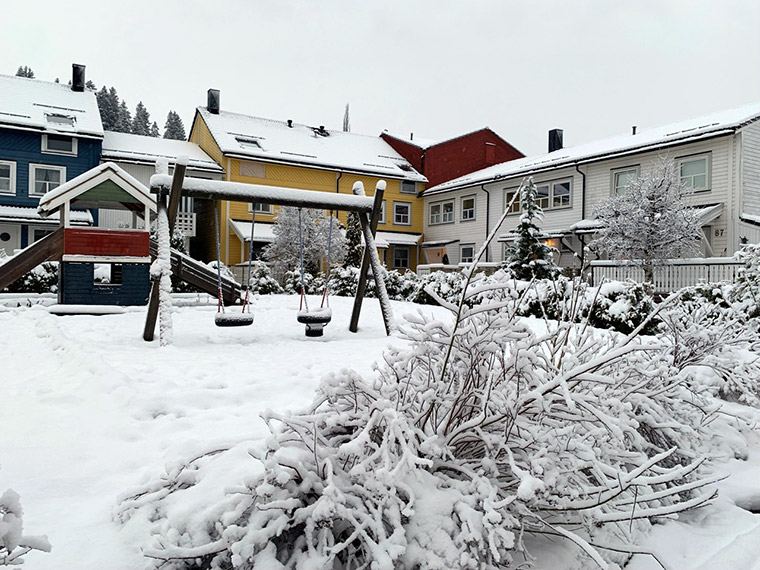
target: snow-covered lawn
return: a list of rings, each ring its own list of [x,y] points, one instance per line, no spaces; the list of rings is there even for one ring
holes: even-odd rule
[[[368,377],[387,345],[405,343],[399,336],[385,337],[377,300],[365,299],[359,334],[347,332],[352,299],[333,298],[333,320],[322,338],[306,338],[296,319],[298,298],[291,296],[268,296],[255,300],[255,324],[247,328],[216,328],[213,323],[214,306],[182,307],[174,311],[174,345],[163,348],[141,340],[145,310],[102,316],[53,316],[43,307],[0,309],[0,329],[4,332],[0,363],[0,494],[8,487],[20,493],[26,534],[47,534],[54,548],[51,553],[30,552],[25,565],[32,569],[143,569],[146,563],[141,551],[148,538],[147,525],[134,518],[125,528],[113,521],[118,495],[158,475],[166,464],[212,448],[215,444],[267,437],[269,433],[258,413],[267,409],[284,411],[309,405],[322,375],[349,367]],[[672,569],[760,569],[760,517],[748,511],[760,509],[760,444],[754,442],[748,461],[730,461],[720,469],[735,476],[718,485],[725,492],[715,504],[656,528],[647,545],[661,553],[661,560]],[[576,552],[570,544],[543,545],[531,540],[538,568],[570,568]],[[443,309],[393,302],[396,318],[418,309],[445,317]],[[659,567],[650,557],[635,557],[629,568],[643,570]]]

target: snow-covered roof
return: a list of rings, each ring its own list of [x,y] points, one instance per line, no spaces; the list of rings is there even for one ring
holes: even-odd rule
[[[410,246],[419,244],[423,234],[413,234],[397,232],[393,232],[377,231],[375,239],[376,243],[380,248],[379,244],[381,241],[391,245],[410,245]]]
[[[420,138],[412,138],[401,136],[386,132],[385,134],[395,139],[413,146],[415,146],[423,150],[425,150],[440,143],[441,142],[446,142],[437,140]]]
[[[265,242],[270,243],[274,241],[275,237],[273,230],[275,224],[255,222],[253,234],[255,242]],[[239,239],[243,241],[251,241],[251,221],[244,222],[231,219],[229,221],[233,230]]]
[[[223,173],[223,168],[219,165],[196,144],[192,142],[159,138],[139,135],[106,131],[104,137],[101,157],[105,160],[118,161],[126,161],[147,164],[154,164],[157,158],[165,158],[172,164],[181,156],[188,156],[188,168]]]
[[[659,127],[641,130],[635,134],[622,135],[562,149],[549,153],[522,158],[489,167],[440,184],[425,191],[424,196],[480,184],[520,175],[572,165],[577,163],[590,162],[619,155],[645,151],[728,133],[760,118],[760,101],[749,105]]]
[[[65,202],[70,202],[80,195],[107,180],[113,182],[140,202],[155,211],[155,200],[150,193],[149,189],[113,162],[107,162],[93,168],[61,185],[44,195],[39,201],[38,211],[43,217],[56,210]]]
[[[28,222],[44,224],[54,223],[58,223],[60,219],[58,211],[44,218],[38,213],[37,208],[5,205],[0,205],[0,222]],[[71,210],[70,215],[70,220],[73,225],[92,225],[93,221],[92,214],[88,211]]]
[[[217,114],[212,114],[205,108],[199,107],[198,112],[205,122],[221,151],[226,155],[245,158],[362,173],[374,176],[425,182],[426,178],[419,173],[381,137],[362,135],[343,131],[323,130],[315,127],[294,123],[289,127],[286,122],[221,111]]]
[[[82,92],[75,92],[67,85],[13,76],[0,75],[0,127],[26,128],[48,132],[103,138],[103,129],[95,93],[87,89]]]

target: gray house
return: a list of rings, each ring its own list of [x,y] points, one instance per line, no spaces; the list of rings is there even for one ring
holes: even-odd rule
[[[550,153],[527,157],[484,169],[428,189],[423,193],[425,212],[424,240],[436,253],[432,258],[441,258],[441,246],[452,264],[470,260],[500,217],[524,178],[532,176],[539,189],[539,204],[544,210],[542,229],[547,235],[547,240],[560,251],[560,264],[566,267],[578,265],[584,254],[583,249],[598,226],[593,217],[595,208],[607,198],[624,191],[631,178],[647,171],[660,156],[677,161],[683,181],[695,190],[689,197],[689,205],[699,209],[703,232],[701,247],[703,257],[729,257],[746,242],[760,242],[760,102],[751,105],[656,128],[637,131],[634,127],[629,134],[568,148],[562,148],[562,131],[550,131]],[[511,232],[519,222],[519,207],[516,203],[500,232],[501,240],[490,245],[486,261],[502,261]]]

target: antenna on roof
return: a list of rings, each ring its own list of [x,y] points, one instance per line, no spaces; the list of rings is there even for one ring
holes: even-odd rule
[[[637,130],[637,126],[633,125],[635,126],[632,126],[632,135],[636,135]]]

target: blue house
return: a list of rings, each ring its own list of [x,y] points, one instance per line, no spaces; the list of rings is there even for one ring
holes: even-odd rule
[[[73,64],[71,86],[32,79],[0,75],[0,254],[12,254],[14,250],[25,247],[56,229],[60,222],[55,218],[43,218],[36,212],[40,198],[60,185],[98,165],[104,134],[95,93],[85,88],[84,66]],[[70,220],[73,225],[92,225],[97,222],[90,211],[72,211]]]

